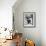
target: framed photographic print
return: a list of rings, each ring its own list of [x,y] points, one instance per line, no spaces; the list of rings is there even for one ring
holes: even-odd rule
[[[36,13],[34,12],[24,12],[23,15],[23,23],[24,27],[32,27],[30,28],[36,27]]]

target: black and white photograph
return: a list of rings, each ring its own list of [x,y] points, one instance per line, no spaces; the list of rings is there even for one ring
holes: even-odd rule
[[[24,23],[24,27],[35,27],[36,25],[36,13],[34,12],[24,12],[24,19],[23,17]]]

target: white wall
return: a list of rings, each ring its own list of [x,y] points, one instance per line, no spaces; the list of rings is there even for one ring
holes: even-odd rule
[[[40,23],[41,27],[40,25],[41,29],[41,34],[42,42],[42,46],[46,46],[46,0],[42,0],[41,3],[41,18],[40,16],[41,20],[40,18]]]
[[[24,34],[24,38],[26,38],[27,37],[28,39],[31,39],[35,41],[36,46],[41,46],[40,15],[41,15],[41,12],[40,11],[41,11],[41,1],[40,0],[23,0],[23,2],[20,3],[20,5],[17,8],[15,7],[15,8],[13,8],[14,15],[15,17],[14,18],[15,19],[15,27],[18,30],[18,32],[22,32]],[[36,12],[36,27],[35,28],[25,28],[23,27],[23,12]],[[16,6],[15,4],[14,6]],[[16,8],[16,9],[15,8]]]
[[[6,27],[10,29],[12,28],[12,7],[16,1],[17,0],[0,0],[0,27]]]

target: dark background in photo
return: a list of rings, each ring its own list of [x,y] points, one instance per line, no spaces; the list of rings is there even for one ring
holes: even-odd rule
[[[27,23],[28,24],[32,24],[33,26],[33,14],[29,15],[31,16],[26,16],[28,15],[25,16]]]

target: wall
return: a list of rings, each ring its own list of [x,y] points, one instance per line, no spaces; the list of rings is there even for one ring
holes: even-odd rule
[[[6,27],[10,29],[12,28],[12,8],[13,4],[17,1],[15,0],[0,0],[0,27]]]
[[[41,3],[41,12],[40,23],[41,34],[42,46],[46,46],[46,0],[42,0]]]
[[[17,8],[15,7],[13,8],[15,23],[14,21],[15,25],[15,29],[19,30],[18,31],[18,32],[22,32],[23,34],[23,36],[26,40],[26,38],[29,39],[34,40],[36,45],[37,46],[41,46],[41,36],[40,25],[40,21],[41,9],[41,1],[39,0],[23,0],[23,2],[21,2],[19,6]],[[36,12],[36,27],[34,28],[24,28],[23,25],[23,12]],[[15,5],[14,4],[14,6],[15,6]]]

